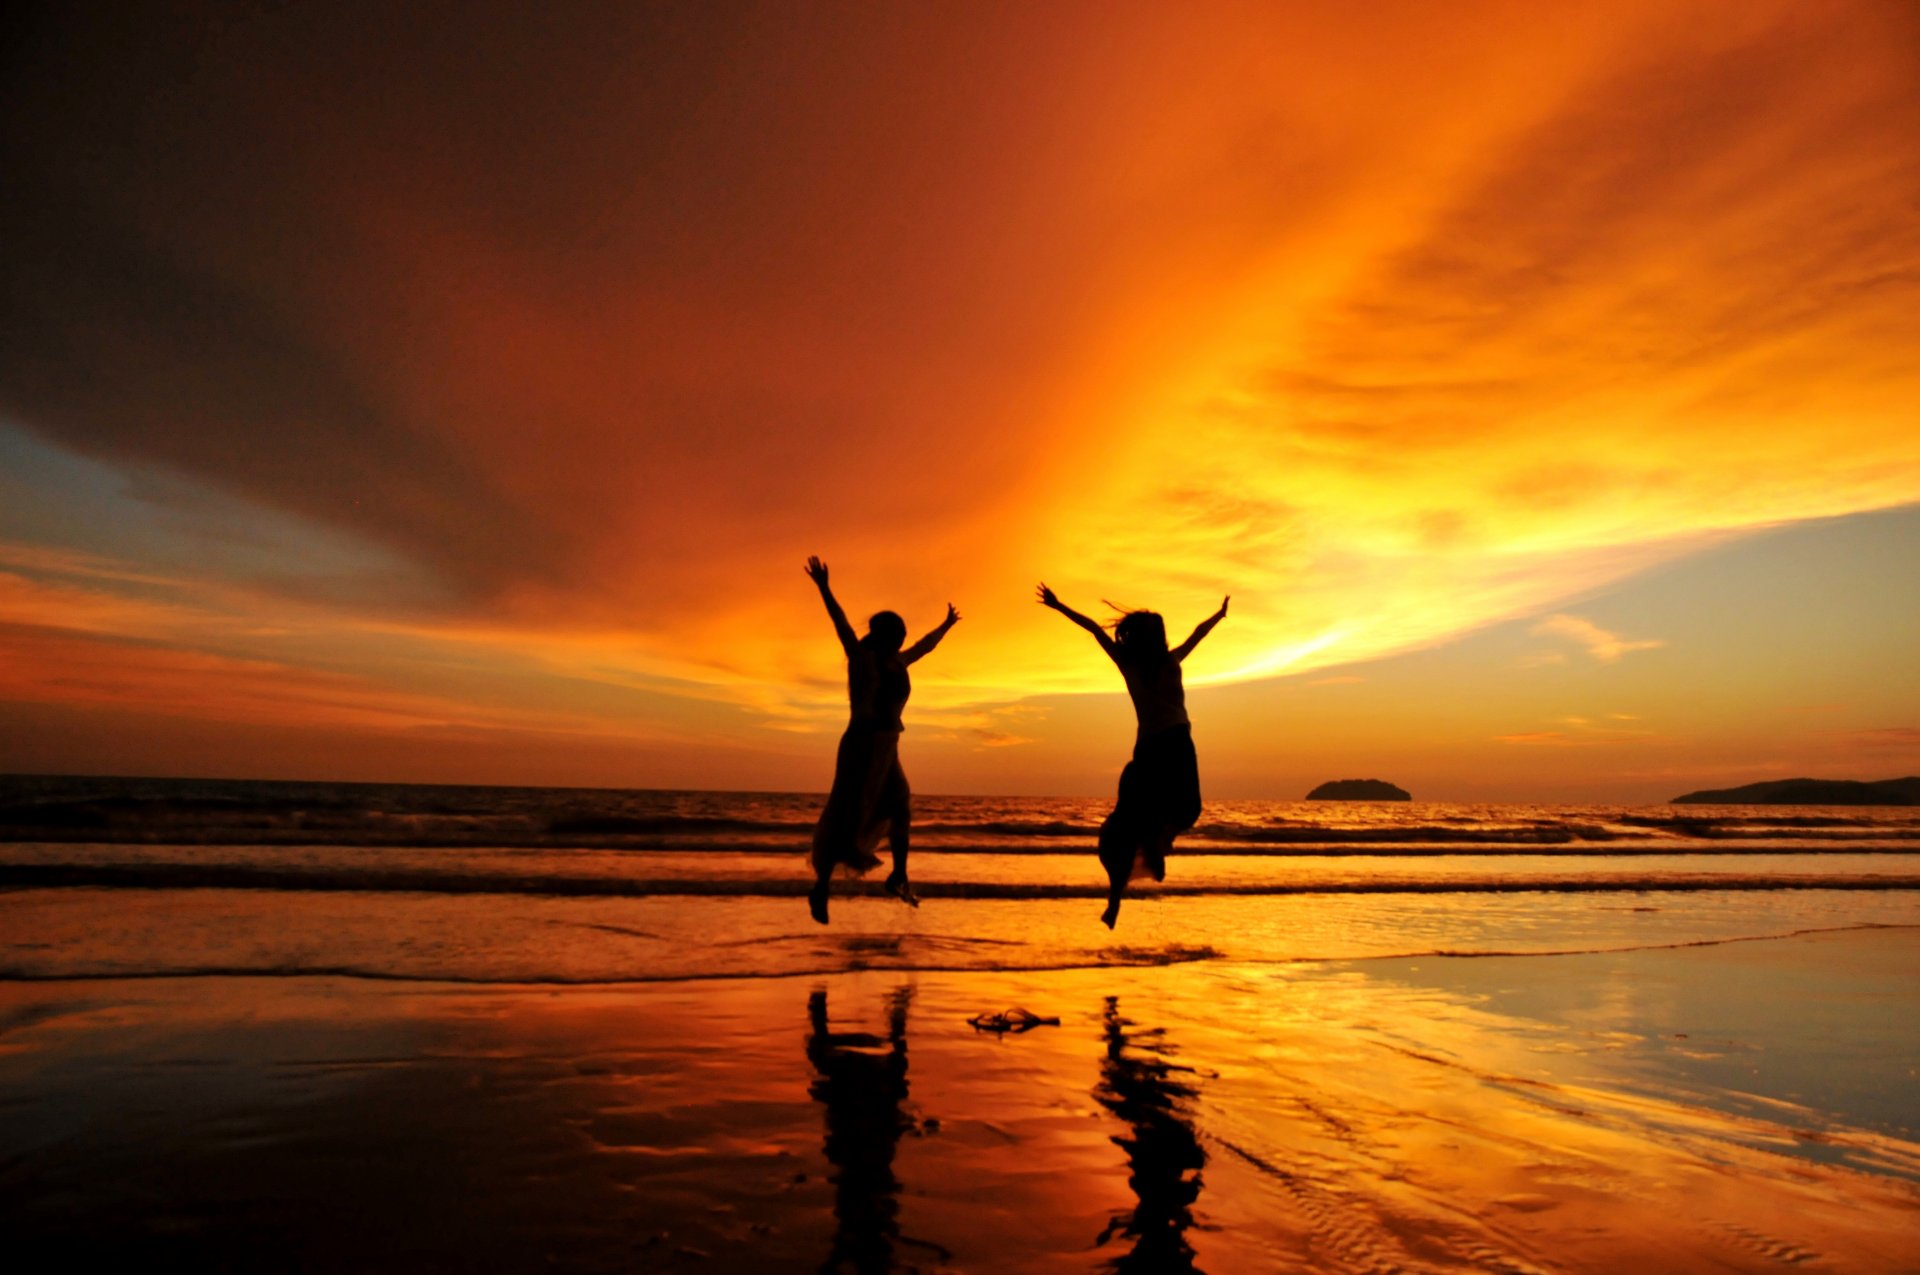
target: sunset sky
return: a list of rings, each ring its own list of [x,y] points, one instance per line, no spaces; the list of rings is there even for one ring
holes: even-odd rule
[[[1920,17],[1910,2],[1611,0],[1608,4],[420,5],[372,18],[330,5],[27,8],[9,19],[0,97],[0,771],[825,790],[845,701],[840,653],[800,565],[817,552],[854,618],[890,606],[920,633],[953,601],[966,619],[916,674],[903,756],[922,792],[1106,792],[1131,743],[1131,711],[1093,642],[1031,601],[1037,579],[1092,615],[1105,599],[1163,610],[1177,636],[1232,593],[1232,615],[1186,665],[1205,789],[1217,797],[1295,797],[1325,778],[1378,774],[1435,799],[1656,800],[1693,788],[1802,773],[1873,779],[1920,772]]]

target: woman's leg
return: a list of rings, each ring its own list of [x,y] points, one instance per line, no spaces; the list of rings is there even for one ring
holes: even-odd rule
[[[1127,879],[1127,873],[1124,869],[1117,871],[1109,864],[1109,880],[1110,884],[1108,901],[1101,918],[1103,922],[1110,930],[1115,928]]]
[[[1176,834],[1170,826],[1163,826],[1147,845],[1143,846],[1143,858],[1149,874],[1155,882],[1164,882],[1166,871],[1166,860]]]
[[[1152,740],[1154,781],[1151,803],[1155,809],[1155,817],[1147,821],[1148,835],[1143,838],[1144,858],[1154,881],[1164,881],[1167,860],[1177,835],[1195,826],[1202,809],[1196,758],[1189,730],[1182,729],[1155,736]]]
[[[1114,927],[1119,913],[1121,900],[1131,873],[1135,850],[1129,827],[1120,810],[1116,810],[1102,825],[1099,841],[1099,858],[1109,878],[1109,899],[1101,919],[1110,929]]]
[[[894,823],[890,829],[890,840],[894,867],[885,883],[885,888],[893,895],[914,908],[919,905],[919,898],[910,885],[907,874],[908,838],[908,823],[904,819]]]
[[[808,895],[810,916],[820,924],[828,924],[828,897],[831,874],[831,865],[815,862],[816,880]]]
[[[919,902],[908,881],[907,865],[909,852],[911,817],[911,802],[910,789],[903,772],[896,762],[888,778],[885,799],[889,815],[888,834],[893,866],[884,886],[888,891],[911,906],[917,907]]]
[[[1135,858],[1141,846],[1142,832],[1140,821],[1143,794],[1141,790],[1141,772],[1136,762],[1130,762],[1122,769],[1115,808],[1103,823],[1099,835],[1100,858],[1109,878],[1109,898],[1101,919],[1110,929],[1115,926],[1123,893],[1132,874]]]
[[[808,893],[809,912],[814,922],[828,924],[828,899],[831,875],[837,863],[846,858],[846,850],[853,837],[858,816],[859,785],[866,737],[848,728],[838,742],[833,783],[813,836],[811,860],[816,878]]]

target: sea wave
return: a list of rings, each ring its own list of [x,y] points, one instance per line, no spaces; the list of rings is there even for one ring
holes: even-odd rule
[[[821,795],[239,781],[0,776],[0,843],[469,849],[763,851],[806,845],[822,804]],[[1497,854],[1499,847],[1559,847],[1570,854],[1595,846],[1620,854],[1632,847],[1844,847],[1852,851],[1913,848],[1920,840],[1920,813],[1910,808],[1686,807],[1214,801],[1179,845],[1212,853],[1336,853],[1344,845],[1359,853],[1413,853],[1424,847]],[[915,848],[942,853],[1082,853],[1093,844],[1112,803],[1106,798],[921,796],[915,800]]]
[[[773,833],[798,835],[810,831],[812,823],[807,821],[739,818],[734,817],[673,815],[634,816],[591,813],[555,816],[547,821],[547,831],[557,836],[655,836],[679,833],[707,836],[730,833]]]
[[[1207,841],[1242,841],[1266,844],[1313,844],[1346,843],[1376,844],[1419,843],[1563,844],[1579,841],[1608,842],[1650,834],[1621,833],[1596,825],[1544,821],[1519,827],[1414,825],[1410,826],[1334,827],[1308,825],[1294,826],[1251,826],[1227,824],[1203,824],[1192,830],[1191,839]]]
[[[366,868],[341,869],[245,864],[139,863],[0,863],[0,888],[217,889],[295,891],[417,892],[447,894],[506,894],[575,897],[800,897],[811,884],[805,876],[735,879],[495,873]],[[1797,890],[1920,890],[1920,872],[1866,876],[1797,872],[1688,874],[1667,872],[1557,875],[1463,876],[1441,879],[1372,875],[1365,879],[1295,876],[1283,880],[1134,885],[1140,895],[1163,898],[1321,894],[1430,894]],[[921,882],[914,887],[923,898],[984,899],[1066,899],[1106,897],[1104,885],[994,881]],[[878,896],[884,891],[876,881],[847,881],[835,886],[846,894]]]
[[[253,810],[247,817],[216,821],[144,818],[125,823],[0,815],[0,844],[341,847],[416,849],[507,849],[753,852],[807,846],[812,822],[720,817],[585,815],[532,822],[492,818],[357,813],[353,818],[323,819],[307,814],[272,817]],[[1375,827],[1202,825],[1179,838],[1179,848],[1226,855],[1485,853],[1535,853],[1543,846],[1564,854],[1746,853],[1770,847],[1851,853],[1914,853],[1920,829],[1881,825],[1842,828],[1813,825],[1671,828],[1656,832],[1581,824],[1542,824],[1525,827],[1415,825]],[[978,824],[945,821],[913,825],[915,851],[929,853],[1084,854],[1096,844],[1097,828],[1061,822],[1024,825],[992,821]]]
[[[936,821],[913,824],[916,833],[1006,837],[1098,837],[1098,824],[1076,823],[1059,820],[1000,820],[989,819],[977,821]]]

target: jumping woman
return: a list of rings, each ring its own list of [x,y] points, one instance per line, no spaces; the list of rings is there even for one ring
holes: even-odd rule
[[[1201,813],[1197,761],[1184,702],[1181,662],[1227,614],[1229,598],[1178,647],[1168,649],[1164,621],[1157,612],[1138,610],[1121,615],[1111,636],[1097,623],[1067,606],[1043,583],[1038,586],[1037,599],[1091,633],[1121,672],[1137,716],[1137,733],[1131,761],[1122,769],[1116,806],[1101,827],[1098,852],[1109,877],[1109,899],[1101,920],[1110,928],[1115,926],[1126,884],[1134,877],[1150,875],[1157,882],[1165,879],[1165,860],[1176,835],[1192,827]]]
[[[809,893],[810,913],[817,922],[827,923],[829,882],[836,865],[862,874],[880,863],[875,850],[883,834],[891,841],[893,868],[885,889],[911,906],[919,903],[907,880],[911,792],[897,757],[903,710],[912,688],[906,668],[930,652],[961,617],[949,603],[944,621],[904,651],[905,622],[891,610],[872,615],[866,636],[857,637],[829,587],[828,568],[818,557],[809,557],[805,570],[818,588],[847,658],[850,721],[840,740],[832,789],[813,836],[812,861],[817,880]]]

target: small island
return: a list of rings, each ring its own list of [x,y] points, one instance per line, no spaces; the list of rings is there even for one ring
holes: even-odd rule
[[[1375,779],[1344,779],[1323,783],[1307,794],[1306,800],[1373,801],[1408,801],[1412,799],[1409,792],[1391,783]]]
[[[1671,799],[1671,804],[1903,805],[1920,805],[1920,776],[1878,781],[1837,780],[1802,778],[1758,782],[1733,788],[1692,792]]]

